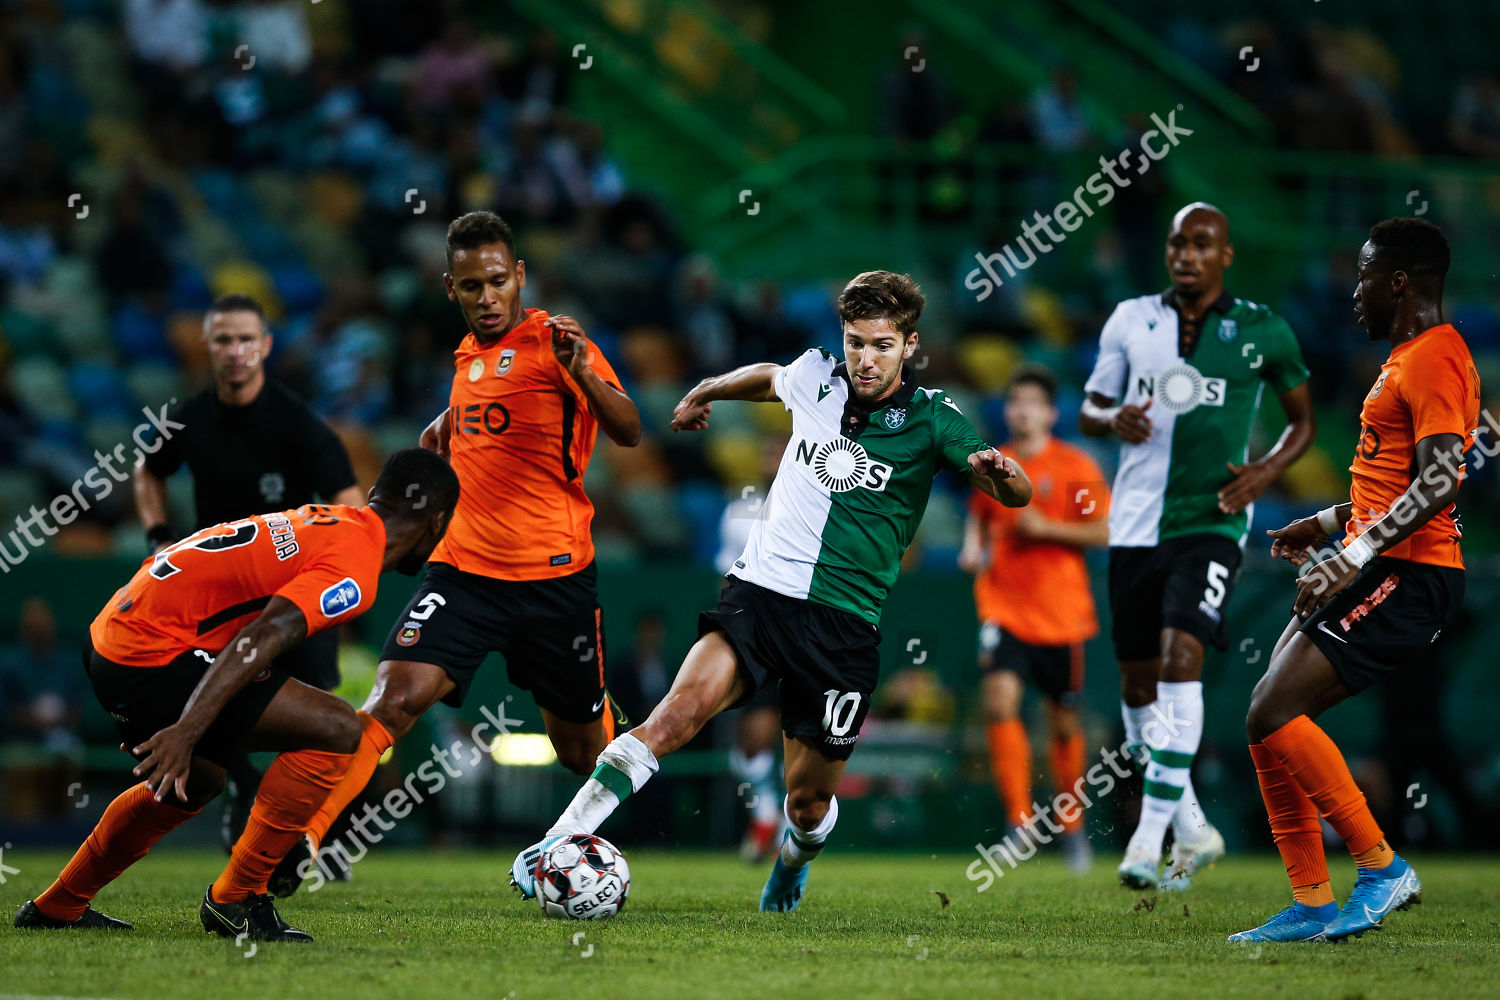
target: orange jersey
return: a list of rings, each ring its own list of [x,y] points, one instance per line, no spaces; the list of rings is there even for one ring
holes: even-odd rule
[[[1455,434],[1463,440],[1465,451],[1472,446],[1478,428],[1481,390],[1479,377],[1466,343],[1453,326],[1445,324],[1430,329],[1394,348],[1362,405],[1360,437],[1352,466],[1352,516],[1346,527],[1346,544],[1381,519],[1413,482],[1417,442],[1433,434]],[[1451,504],[1397,545],[1381,552],[1383,556],[1442,566],[1463,568],[1459,541],[1461,533]]]
[[[1028,508],[1008,508],[976,489],[971,499],[970,513],[979,520],[988,550],[988,565],[975,579],[976,607],[981,622],[994,622],[1024,642],[1036,645],[1062,645],[1085,641],[1097,633],[1098,625],[1083,553],[1076,546],[1021,538],[1014,529],[1023,510],[1035,511],[1051,521],[1102,521],[1107,517],[1109,501],[1108,487],[1095,461],[1082,449],[1053,438],[1037,453],[1019,461],[1033,484],[1035,494]]]
[[[192,649],[222,650],[246,624],[258,617],[273,596],[283,597],[303,611],[309,636],[355,618],[373,605],[384,556],[386,532],[381,518],[369,508],[309,504],[296,509],[258,515],[205,528],[146,559],[128,583],[118,590],[90,626],[92,647],[106,659],[129,666],[157,667]]]
[[[455,352],[456,368],[449,409],[451,463],[461,485],[460,498],[452,523],[431,559],[466,572],[511,581],[550,579],[569,575],[586,567],[594,557],[590,526],[594,510],[582,483],[599,429],[585,395],[553,355],[546,311],[528,308],[524,320],[487,347],[469,333]],[[621,388],[614,370],[592,342],[587,343],[592,370],[603,382]]]

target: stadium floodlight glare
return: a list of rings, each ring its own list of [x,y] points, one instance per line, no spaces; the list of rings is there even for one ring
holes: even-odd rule
[[[546,766],[557,762],[557,757],[549,737],[544,733],[505,733],[497,736],[490,746],[491,757],[496,764],[507,766]]]

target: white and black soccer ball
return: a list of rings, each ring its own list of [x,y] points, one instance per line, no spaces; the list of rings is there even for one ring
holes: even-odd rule
[[[630,878],[627,860],[612,844],[593,834],[572,834],[553,845],[538,860],[536,872],[536,897],[544,914],[553,918],[583,920],[605,919],[618,913],[624,906],[628,895]]]

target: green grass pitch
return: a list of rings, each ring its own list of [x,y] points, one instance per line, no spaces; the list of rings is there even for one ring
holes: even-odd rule
[[[1363,998],[1500,997],[1500,858],[1415,858],[1425,889],[1424,905],[1388,917],[1385,929],[1348,943],[1251,947],[1226,945],[1225,934],[1254,925],[1288,901],[1282,868],[1272,856],[1226,860],[1183,896],[1132,893],[1113,884],[1112,857],[1101,856],[1090,877],[1073,877],[1044,855],[978,893],[963,873],[974,856],[828,853],[816,862],[800,913],[760,915],[755,908],[766,868],[749,868],[730,855],[656,850],[631,854],[633,887],[622,916],[599,924],[548,920],[503,885],[510,854],[377,851],[357,866],[356,881],[294,896],[280,907],[286,918],[318,938],[312,945],[260,944],[253,954],[200,930],[197,901],[224,861],[222,855],[164,850],[147,858],[101,895],[100,909],[137,924],[135,933],[31,932],[0,928],[0,997],[159,998],[484,998],[488,1000],[757,997],[906,997]],[[3,899],[10,913],[49,882],[66,857],[60,852],[8,852]],[[1338,859],[1334,888],[1344,897],[1353,875],[1348,859]]]

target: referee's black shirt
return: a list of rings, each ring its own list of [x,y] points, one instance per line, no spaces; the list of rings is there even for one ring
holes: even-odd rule
[[[194,530],[254,514],[291,508],[330,497],[356,483],[347,452],[330,428],[283,385],[268,377],[260,394],[248,406],[223,405],[212,386],[167,413],[170,419],[185,426],[164,440],[159,450],[144,456],[144,467],[164,480],[186,463],[192,474],[197,524]]]

